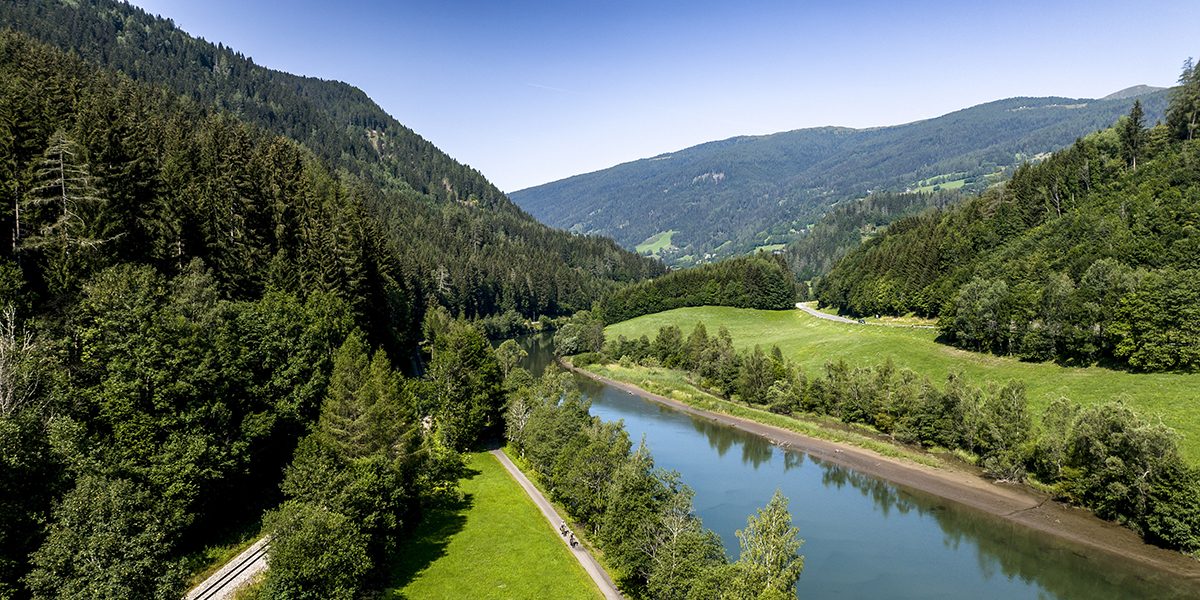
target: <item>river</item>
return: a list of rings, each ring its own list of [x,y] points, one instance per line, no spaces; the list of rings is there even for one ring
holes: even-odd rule
[[[1120,558],[1069,543],[982,512],[916,490],[908,489],[793,450],[784,450],[755,435],[678,411],[577,375],[579,386],[591,403],[592,413],[607,421],[622,420],[635,444],[644,439],[658,466],[680,472],[683,481],[695,490],[695,506],[705,525],[720,534],[729,555],[735,559],[739,551],[735,531],[779,489],[790,499],[790,511],[804,541],[805,569],[796,589],[801,598],[1196,598],[1196,583],[1132,566]],[[552,360],[547,336],[525,337],[522,344],[530,354],[524,366],[538,374]]]

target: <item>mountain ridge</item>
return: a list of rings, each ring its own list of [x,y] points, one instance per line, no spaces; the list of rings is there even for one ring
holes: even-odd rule
[[[117,0],[95,0],[81,3],[16,1],[0,4],[0,24],[82,59],[218,110],[304,145],[336,171],[345,171],[362,181],[366,207],[381,224],[390,244],[402,249],[409,274],[407,285],[418,321],[427,303],[440,303],[455,313],[475,317],[513,310],[527,317],[574,312],[588,306],[608,288],[661,272],[662,267],[621,249],[609,240],[568,234],[539,224],[475,169],[457,161],[387,113],[362,90],[345,83],[269,69],[225,45],[194,38],[171,21]]]
[[[834,204],[876,192],[950,188],[978,191],[1005,177],[1017,165],[1061,148],[1081,136],[1111,124],[1128,109],[1128,99],[1114,100],[1019,96],[968,107],[936,117],[898,125],[860,129],[838,126],[821,126],[753,136],[736,136],[632,161],[509,193],[514,202],[543,222],[572,231],[608,235],[629,249],[658,233],[674,230],[677,249],[664,251],[662,258],[672,264],[685,265],[748,251],[759,245],[791,242]],[[1164,90],[1141,96],[1150,120],[1161,117],[1166,102]]]
[[[1154,93],[1168,89],[1163,87],[1151,86],[1144,84],[1140,84],[1128,87],[1099,98],[1101,100],[1116,100],[1132,98],[1143,95]]]
[[[1039,361],[1053,359],[1066,364],[1106,364],[1134,370],[1192,372],[1200,369],[1200,328],[1196,327],[1200,249],[1195,236],[1200,219],[1200,147],[1194,134],[1200,111],[1200,75],[1189,61],[1171,95],[1165,121],[1150,126],[1137,105],[1112,126],[1080,139],[1036,164],[1022,165],[1006,184],[966,200],[897,220],[878,236],[846,253],[814,286],[819,301],[849,315],[913,313],[940,317],[942,335],[956,346]]]

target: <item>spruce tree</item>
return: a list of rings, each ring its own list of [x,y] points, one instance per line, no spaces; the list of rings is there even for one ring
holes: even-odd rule
[[[1135,100],[1131,111],[1121,125],[1120,134],[1123,155],[1130,170],[1136,170],[1138,157],[1141,153],[1146,137],[1144,126],[1144,114],[1140,100]]]
[[[1167,121],[1168,127],[1177,139],[1193,140],[1200,125],[1200,69],[1197,69],[1192,59],[1188,58],[1185,62],[1178,82],[1181,85],[1172,91],[1170,104],[1167,111]]]
[[[105,204],[78,143],[61,128],[51,136],[49,144],[36,168],[34,187],[16,207],[15,247],[20,251],[43,256],[44,277],[53,290],[67,290],[71,283],[82,276],[86,266],[94,259],[95,252],[106,240],[96,236],[95,221]]]

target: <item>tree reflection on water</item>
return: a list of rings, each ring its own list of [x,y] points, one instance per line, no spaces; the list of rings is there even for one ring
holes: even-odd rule
[[[843,489],[848,486],[871,500],[876,510],[886,518],[894,513],[904,515],[912,513],[935,520],[943,535],[943,545],[954,550],[974,548],[976,561],[985,580],[1001,577],[1039,586],[1047,598],[1200,598],[1196,583],[1146,570],[1133,569],[1120,558],[1088,550],[1002,518],[916,490],[902,487],[833,462],[813,457],[797,450],[781,450],[783,473],[802,468],[806,460],[821,471],[820,482],[826,488]],[[772,466],[776,448],[772,443],[760,437],[708,419],[691,416],[692,425],[722,457],[736,445],[741,445],[742,463],[756,470]]]
[[[826,460],[818,459],[790,449],[778,448],[763,438],[705,418],[681,413],[657,403],[632,398],[626,393],[585,378],[576,379],[583,394],[597,402],[608,393],[611,402],[621,407],[621,415],[635,422],[645,418],[645,434],[653,440],[655,432],[670,422],[687,422],[719,457],[740,456],[742,465],[769,478],[795,498],[806,494],[813,503],[823,501],[820,486],[829,490],[855,490],[870,501],[883,519],[915,516],[936,523],[944,547],[961,552],[972,552],[984,581],[1020,581],[1033,586],[1038,597],[1055,598],[1200,598],[1198,583],[1132,566],[1122,559],[1089,551],[1004,519],[920,491],[896,485]],[[536,373],[552,360],[545,334],[524,339],[531,355],[525,365]],[[744,494],[738,469],[726,461],[719,480],[725,494]],[[915,587],[902,591],[911,595],[920,591],[919,581],[908,581]],[[707,473],[683,473],[684,480],[706,477]],[[820,477],[802,475],[805,469],[819,469]],[[690,445],[687,440],[670,438],[672,444]],[[861,543],[870,544],[872,540],[869,529]],[[716,505],[733,506],[717,497]],[[745,515],[737,514],[734,520],[744,523]],[[836,501],[831,491],[828,501]]]

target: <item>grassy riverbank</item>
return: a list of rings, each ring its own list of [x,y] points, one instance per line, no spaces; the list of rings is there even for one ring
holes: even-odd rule
[[[848,426],[834,419],[804,420],[778,414],[722,399],[697,387],[689,381],[683,372],[668,369],[639,366],[624,367],[614,363],[602,365],[588,365],[585,370],[605,378],[632,385],[647,391],[699,409],[721,413],[784,429],[811,437],[868,449],[883,455],[906,460],[930,466],[940,466],[940,461],[926,453],[911,450],[874,437],[865,429],[861,432],[855,430],[859,426]]]
[[[1200,374],[1135,374],[1097,367],[1080,368],[1064,367],[1049,363],[1029,363],[1010,358],[964,351],[935,342],[937,331],[911,328],[864,326],[822,320],[797,310],[768,311],[722,307],[700,307],[679,309],[643,316],[606,327],[608,338],[649,336],[652,340],[663,325],[678,325],[686,336],[696,324],[703,321],[711,335],[721,326],[728,327],[737,348],[778,345],[786,357],[813,374],[820,372],[828,361],[844,360],[853,366],[879,365],[889,359],[899,366],[940,381],[953,372],[962,373],[972,384],[1015,379],[1024,381],[1035,415],[1055,398],[1064,397],[1085,405],[1121,398],[1144,418],[1158,418],[1181,434],[1180,447],[1185,457],[1194,464],[1200,462]]]
[[[398,599],[471,598],[545,598],[598,599],[602,597],[582,568],[555,534],[531,500],[494,457],[485,452],[469,455],[467,465],[469,475],[460,482],[464,500],[456,506],[433,510],[422,522],[412,538],[402,542],[397,554],[400,558],[393,568],[394,587],[385,591],[383,597]]]

